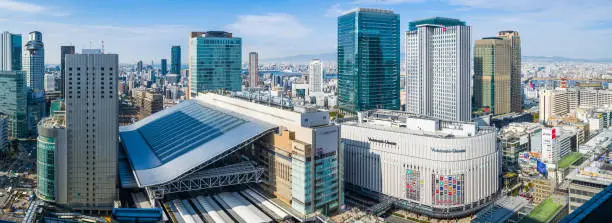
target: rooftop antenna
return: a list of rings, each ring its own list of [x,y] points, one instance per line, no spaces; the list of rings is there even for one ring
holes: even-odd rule
[[[90,39],[90,43],[89,48],[92,49],[93,48],[92,45],[93,44],[91,40]]]
[[[104,53],[104,40],[102,40],[101,43],[101,51],[103,55]]]

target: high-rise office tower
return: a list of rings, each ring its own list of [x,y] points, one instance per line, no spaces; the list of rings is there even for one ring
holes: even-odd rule
[[[237,91],[241,90],[241,73],[242,51],[242,38],[232,37],[232,33],[221,31],[210,31],[206,32],[192,32],[189,44],[190,69],[190,79],[189,83],[191,96],[194,97],[199,92],[222,90]]]
[[[309,75],[308,79],[309,83],[309,89],[311,93],[316,92],[323,92],[323,79],[322,64],[320,60],[318,59],[313,59],[309,65]]]
[[[161,71],[160,71],[162,76],[164,76],[168,73],[167,66],[167,59],[161,59]]]
[[[497,36],[505,39],[510,40],[512,53],[511,64],[511,112],[522,112],[522,103],[523,105],[521,90],[521,46],[519,33],[516,31],[500,31]]]
[[[25,45],[25,48],[23,60],[23,69],[26,73],[26,77],[27,85],[33,93],[38,93],[44,91],[43,83],[44,79],[44,45],[42,41],[42,35],[39,31],[34,31],[29,33],[28,37],[28,41]]]
[[[22,71],[0,71],[0,113],[6,115],[8,119],[8,127],[9,137],[12,139],[20,139],[27,138],[29,134],[27,126],[27,101],[27,87],[25,79],[25,73]]]
[[[143,63],[140,59],[137,63],[136,68],[136,72],[141,73],[143,72]]]
[[[70,207],[83,210],[111,210],[117,197],[116,184],[117,174],[118,114],[117,82],[118,76],[118,54],[74,54],[66,56],[66,96],[65,101],[66,105],[67,169],[67,202]]]
[[[28,128],[31,135],[36,135],[37,124],[45,114],[44,73],[44,45],[42,41],[42,34],[36,30],[28,34],[28,41],[25,45],[22,70],[25,72],[26,78],[26,83],[28,87],[28,104],[27,108],[28,120]]]
[[[181,47],[179,46],[172,46],[171,51],[171,62],[170,73],[180,75],[181,65]]]
[[[502,114],[509,113],[511,108],[510,103],[510,81],[511,61],[510,63],[511,54],[510,41],[495,37],[490,37],[475,41],[474,52],[474,108],[489,110],[494,114]]]
[[[8,150],[9,146],[8,131],[8,122],[7,118],[4,117],[0,117],[0,158],[3,158],[4,155],[7,155]]]
[[[389,10],[359,8],[338,17],[338,47],[337,51],[338,63],[338,105],[341,110],[351,113],[378,108],[396,110],[400,109],[400,16]]]
[[[406,34],[406,68],[407,72],[406,81],[406,112],[451,121],[470,121],[472,108],[470,88],[471,90],[471,27],[467,26],[465,22],[455,19],[436,17],[434,18],[426,19],[409,22],[408,30]]]
[[[61,54],[60,81],[60,90],[61,98],[64,98],[64,93],[65,71],[65,55],[70,54],[74,54],[75,52],[75,47],[73,46],[61,46]]]
[[[15,70],[22,70],[22,36],[17,34],[12,34],[6,31],[0,34],[0,70],[8,71]]]
[[[249,77],[249,87],[258,87],[259,83],[258,63],[258,54],[255,52],[250,52],[249,55],[249,68],[248,73]]]

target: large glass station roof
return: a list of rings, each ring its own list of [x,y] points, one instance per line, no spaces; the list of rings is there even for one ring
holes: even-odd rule
[[[135,173],[139,186],[147,186],[161,184],[172,180],[186,172],[248,140],[276,127],[270,124],[244,117],[239,117],[234,113],[194,99],[195,100],[186,101],[175,106],[157,113],[129,126],[120,127],[120,136],[131,165]]]

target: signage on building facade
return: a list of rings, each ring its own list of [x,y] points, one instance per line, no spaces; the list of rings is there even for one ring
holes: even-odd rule
[[[398,145],[394,142],[393,142],[386,140],[381,140],[368,137],[368,141],[373,142],[386,144],[391,145],[395,145],[393,146]]]
[[[448,148],[433,148],[432,146],[431,150],[432,152],[449,153],[461,153],[466,152],[466,149]]]

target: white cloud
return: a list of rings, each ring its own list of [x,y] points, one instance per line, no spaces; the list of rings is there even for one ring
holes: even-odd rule
[[[26,13],[37,14],[48,15],[56,17],[63,17],[71,15],[69,12],[57,10],[54,8],[36,4],[13,0],[0,0],[0,12],[5,12],[5,14],[14,13]]]
[[[352,4],[374,5],[377,4],[386,4],[390,5],[394,4],[411,3],[422,2],[426,0],[355,0]]]
[[[261,37],[286,38],[298,38],[303,37],[309,34],[312,31],[299,22],[295,17],[288,14],[280,13],[272,13],[265,15],[247,15],[239,16],[235,22],[226,26],[227,29],[245,36],[252,37]]]
[[[41,12],[47,9],[46,8],[40,5],[39,5],[11,0],[0,0],[0,9],[3,9],[11,11],[22,12],[27,12],[34,13]]]
[[[227,31],[232,32],[234,36],[241,37],[243,41],[243,57],[246,57],[247,53],[253,51],[258,52],[261,59],[312,53],[327,52],[334,49],[333,44],[330,40],[334,40],[335,34],[334,30],[323,32],[320,27],[317,27],[317,32],[313,32],[313,29],[302,24],[298,19],[291,15],[282,13],[271,13],[262,15],[246,15],[238,16],[236,21],[223,27]]]
[[[328,9],[325,15],[325,17],[337,17],[344,14],[347,10],[342,8],[340,4],[334,4]]]

